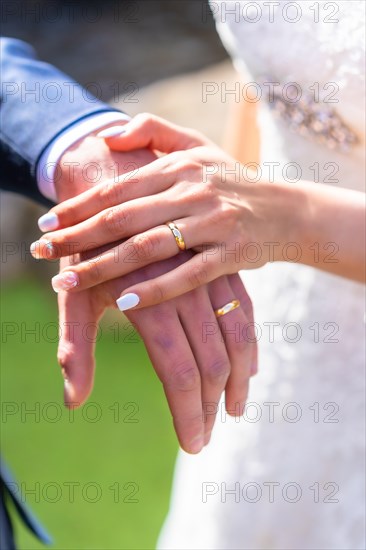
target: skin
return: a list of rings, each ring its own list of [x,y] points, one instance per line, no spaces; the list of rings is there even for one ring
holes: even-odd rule
[[[238,276],[224,277],[174,300],[138,311],[129,312],[128,317],[143,339],[155,370],[163,385],[180,445],[186,452],[197,453],[209,441],[222,391],[226,391],[226,408],[230,415],[242,414],[247,395],[249,377],[257,371],[256,344],[252,329],[253,313],[251,302]],[[67,407],[77,407],[87,399],[93,387],[95,364],[94,355],[98,321],[107,307],[115,307],[115,301],[125,288],[159,276],[191,259],[192,253],[187,251],[179,256],[135,271],[73,294],[65,291],[58,292],[59,318],[62,329],[58,350],[58,358],[65,381],[64,399]],[[55,183],[58,199],[62,201],[78,196],[87,189],[93,190],[93,184],[85,180],[83,169],[88,162],[98,163],[103,180],[116,175],[116,165],[120,175],[131,169],[131,161],[140,167],[154,160],[155,156],[148,150],[136,150],[131,153],[114,152],[101,139],[91,136],[80,141],[66,152],[60,162],[60,174]],[[100,250],[90,250],[61,259],[61,269],[76,269],[85,261],[89,262],[92,257],[100,254]],[[236,297],[241,301],[241,307],[220,319],[215,319],[214,310]],[[241,327],[243,336],[238,338],[231,334],[237,326]],[[83,338],[83,328],[89,322],[88,339]],[[203,328],[207,325],[209,334],[203,339]]]
[[[300,252],[298,262],[358,281],[365,281],[365,206],[363,193],[306,182],[289,183],[260,181],[253,183],[248,175],[244,177],[245,169],[199,133],[176,126],[152,115],[139,115],[126,126],[126,131],[118,137],[106,140],[111,150],[128,151],[143,147],[166,154],[138,171],[127,174],[119,181],[111,181],[98,186],[79,197],[55,207],[52,211],[58,215],[60,229],[45,235],[39,242],[39,257],[60,257],[67,253],[71,246],[77,251],[87,248],[91,242],[101,246],[121,239],[125,241],[97,257],[95,262],[86,261],[66,271],[74,273],[77,285],[68,292],[75,294],[82,290],[145,266],[177,255],[179,250],[165,221],[174,220],[184,236],[187,247],[197,253],[186,262],[151,280],[129,286],[122,295],[133,292],[141,299],[135,309],[148,307],[187,293],[223,275],[236,273],[241,269],[257,268],[271,261],[289,261]],[[291,258],[283,253],[289,243],[295,243]],[[130,262],[131,253],[136,261]]]

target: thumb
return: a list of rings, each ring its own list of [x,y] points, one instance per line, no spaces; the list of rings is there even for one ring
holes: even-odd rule
[[[92,309],[89,298],[90,290],[73,294],[63,291],[58,294],[60,334],[57,357],[65,380],[64,385],[64,402],[67,407],[72,408],[80,406],[90,395],[93,385],[95,366],[94,351],[98,328],[97,319]]]
[[[197,131],[179,126],[174,124],[154,115],[144,113],[138,115],[122,127],[114,127],[101,131],[97,136],[105,139],[106,143],[112,150],[119,151],[129,151],[141,148],[147,148],[165,153],[181,150],[185,150],[194,147],[208,144],[210,141]]]

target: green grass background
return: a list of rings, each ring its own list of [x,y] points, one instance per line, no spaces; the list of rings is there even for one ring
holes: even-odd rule
[[[168,506],[170,487],[177,445],[162,388],[151,366],[141,341],[115,342],[113,332],[109,328],[117,319],[104,322],[101,338],[97,346],[97,370],[95,388],[89,401],[96,404],[75,412],[73,420],[62,404],[62,379],[56,360],[56,343],[50,341],[56,332],[50,328],[48,339],[24,333],[38,322],[43,326],[57,321],[56,301],[52,292],[30,278],[5,285],[1,293],[2,344],[1,349],[1,400],[2,404],[1,451],[19,483],[29,490],[36,489],[37,495],[29,493],[25,500],[51,533],[55,549],[153,549]],[[21,549],[33,549],[44,548],[22,525],[16,522],[18,544]],[[6,323],[17,323],[18,333],[12,336],[5,334]],[[69,482],[78,482],[72,503],[68,486]],[[16,408],[14,414],[5,416],[4,412],[9,403]],[[25,412],[38,406],[40,413],[38,418]],[[95,486],[100,490],[100,498],[95,502],[89,502],[96,497]],[[123,328],[121,319],[121,339],[130,332]],[[96,412],[101,417],[93,423]],[[130,498],[139,502],[129,502]]]

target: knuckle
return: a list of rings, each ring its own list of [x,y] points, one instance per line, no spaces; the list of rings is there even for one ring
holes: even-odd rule
[[[152,233],[146,233],[140,235],[133,240],[133,245],[135,249],[137,255],[139,259],[143,260],[154,259],[158,250],[160,242],[160,238],[156,235]]]
[[[149,113],[145,112],[137,114],[134,118],[134,119],[140,128],[142,127],[142,128],[146,129],[150,127],[155,121],[155,119],[153,115]]]
[[[238,215],[237,208],[227,203],[223,203],[219,198],[212,197],[211,201],[212,205],[211,211],[212,213],[211,219],[212,223],[217,224],[225,235],[235,236],[242,233],[243,229],[242,221]]]
[[[166,293],[165,291],[159,282],[152,280],[151,280],[149,284],[149,289],[151,297],[152,303],[157,304],[165,301]]]
[[[250,345],[245,334],[239,337],[234,339],[236,340],[230,342],[231,348],[231,352],[238,362],[239,361],[245,362],[247,358],[250,354]]]
[[[114,204],[118,204],[122,202],[122,192],[123,186],[118,182],[107,182],[102,188],[100,194],[100,199],[102,208],[106,208]]]
[[[57,353],[57,360],[61,368],[62,373],[65,379],[66,378],[68,377],[68,373],[72,360],[73,354],[72,356],[72,351],[68,346],[62,345],[60,343]]]
[[[194,390],[200,382],[199,374],[197,368],[190,362],[185,362],[180,364],[176,365],[171,374],[169,382],[169,386],[173,389],[179,391],[186,392]]]
[[[216,198],[217,196],[217,188],[214,182],[211,178],[209,178],[205,181],[204,181],[202,187],[201,185],[202,192],[206,195],[204,196]]]
[[[218,190],[214,182],[210,180],[206,180],[208,181],[203,183],[199,185],[197,192],[199,200],[203,202],[208,212],[213,214],[219,210],[222,203],[222,199],[219,195]]]
[[[230,365],[228,361],[224,359],[218,359],[211,363],[207,369],[206,367],[204,376],[209,382],[217,384],[218,383],[224,385],[230,373]]]
[[[220,201],[217,206],[216,213],[218,220],[222,223],[231,227],[235,227],[238,221],[238,212],[237,208],[230,204],[225,202]]]
[[[84,284],[91,284],[93,285],[100,282],[102,279],[102,271],[99,264],[99,258],[98,258],[87,261],[87,265],[86,269],[78,273],[80,281],[84,281]]]
[[[131,223],[131,219],[132,217],[130,212],[127,208],[118,206],[119,207],[110,208],[102,214],[102,222],[107,232],[114,236],[118,235],[119,236],[124,233],[126,229]]]
[[[184,150],[182,151],[174,151],[169,154],[169,164],[167,167],[169,170],[181,176],[183,172],[187,180],[188,175],[196,176],[194,178],[195,182],[197,179],[197,170],[202,170],[202,164],[196,159],[192,155],[189,151]]]
[[[202,285],[206,283],[208,278],[208,273],[204,265],[199,265],[201,266],[195,266],[189,269],[187,276],[187,278],[190,288],[195,288]]]
[[[196,180],[197,174],[197,172],[201,172],[202,170],[202,164],[197,160],[193,158],[184,158],[179,161],[178,162],[178,167],[180,167],[186,174],[189,182],[190,178]]]

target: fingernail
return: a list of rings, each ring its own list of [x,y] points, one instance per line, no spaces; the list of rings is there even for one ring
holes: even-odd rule
[[[124,311],[132,308],[139,304],[140,300],[139,296],[136,294],[132,293],[128,293],[118,299],[117,299],[116,303],[120,311]]]
[[[98,133],[97,136],[98,137],[102,138],[115,137],[122,134],[126,131],[123,126],[116,126],[108,128],[107,128]]]
[[[48,212],[42,216],[38,219],[38,226],[40,230],[44,232],[56,230],[59,226],[59,220],[58,215],[52,212]]]
[[[193,454],[195,454],[199,453],[202,449],[204,445],[204,440],[201,434],[192,440],[189,446],[189,452]]]
[[[49,241],[45,239],[41,239],[32,243],[30,247],[30,251],[33,257],[37,259],[45,258],[53,258],[55,254],[55,249],[53,244]]]
[[[73,288],[79,284],[79,279],[78,274],[74,272],[67,271],[57,275],[53,277],[51,281],[53,289],[56,293],[63,290],[69,290]]]

